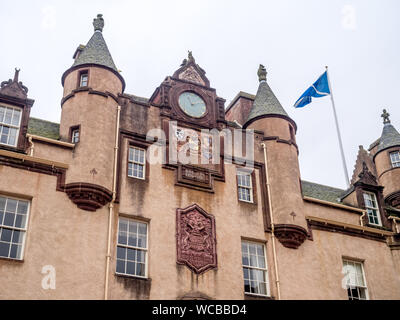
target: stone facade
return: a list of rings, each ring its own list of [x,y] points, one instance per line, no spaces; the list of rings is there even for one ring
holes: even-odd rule
[[[94,22],[97,29],[87,46],[79,46],[74,56],[75,62],[62,76],[64,91],[61,103],[61,120],[59,125],[28,117],[34,101],[27,98],[27,89],[18,79],[18,70],[13,80],[2,82],[0,91],[0,111],[20,113],[19,123],[0,114],[0,127],[19,129],[15,144],[4,131],[0,146],[0,273],[0,299],[349,299],[349,290],[343,285],[343,260],[362,266],[364,281],[358,294],[369,299],[400,299],[400,247],[398,221],[400,217],[400,169],[391,157],[400,150],[396,135],[386,117],[383,135],[366,152],[361,145],[349,190],[341,190],[301,180],[296,139],[297,124],[289,118],[267,84],[265,67],[257,95],[240,92],[227,108],[190,52],[179,68],[164,80],[149,99],[125,93],[125,81],[118,72],[101,35],[103,19],[100,14]],[[223,145],[216,154],[208,154],[206,163],[172,162],[173,138],[189,146],[196,158],[205,145]],[[204,115],[193,116],[179,104],[179,97],[184,91],[196,95],[205,106]],[[26,223],[17,225],[18,209],[10,209],[15,199],[28,204]],[[214,141],[211,134],[199,142],[183,132],[215,129],[219,136]],[[256,267],[266,277],[246,284],[246,269]],[[376,224],[371,217],[371,204],[365,198],[366,193],[375,196]],[[227,150],[229,133],[242,137],[240,144],[233,140],[231,150]],[[227,161],[241,147],[251,151],[252,158],[246,153]],[[150,161],[150,154],[161,154],[165,150],[165,161]],[[252,260],[244,263],[246,247]],[[5,219],[6,214],[16,219],[12,225]],[[13,238],[19,232],[24,233],[19,242]],[[253,132],[253,140],[244,139]],[[82,87],[82,75],[87,81]]]

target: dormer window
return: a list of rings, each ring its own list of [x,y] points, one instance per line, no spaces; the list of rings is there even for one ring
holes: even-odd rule
[[[369,224],[377,226],[382,226],[381,217],[380,219],[380,214],[377,201],[376,196],[374,193],[368,192],[364,192],[363,194],[365,206],[366,208],[368,219]]]
[[[16,147],[17,145],[20,126],[21,118],[21,113],[22,115],[21,109],[5,106],[0,105],[0,144]]]
[[[80,79],[79,86],[82,87],[87,87],[88,85],[88,72],[86,69],[85,71],[81,71],[80,75]]]
[[[394,152],[391,152],[390,155],[391,163],[393,168],[398,167],[400,167],[400,152],[398,151]]]

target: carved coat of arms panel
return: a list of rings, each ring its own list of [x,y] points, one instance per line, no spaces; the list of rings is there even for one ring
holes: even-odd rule
[[[216,239],[215,226],[215,219],[213,215],[209,214],[197,205],[195,204],[183,209],[177,209],[176,217],[177,241],[177,264],[184,264],[197,274],[199,274],[209,269],[217,267]]]

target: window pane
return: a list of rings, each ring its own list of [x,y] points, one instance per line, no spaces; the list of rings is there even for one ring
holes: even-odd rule
[[[125,261],[123,260],[117,259],[117,263],[116,272],[121,273],[125,273]]]
[[[133,249],[128,248],[127,251],[127,255],[126,259],[132,261],[136,261],[136,251],[137,250]]]
[[[11,124],[12,116],[12,114],[13,110],[9,108],[7,108],[6,111],[4,119],[3,123],[4,122],[6,124]]]
[[[9,243],[1,242],[0,243],[0,256],[5,257],[9,257],[10,244]]]
[[[10,226],[10,227],[14,226],[15,214],[10,213],[6,212],[5,215],[3,223],[3,225]]]
[[[1,197],[0,198],[0,211],[3,211],[5,209],[6,199],[7,198]]]
[[[26,214],[28,209],[28,202],[24,201],[20,201],[22,200],[18,201],[17,213],[22,214]]]
[[[137,263],[137,273],[135,273],[139,276],[145,276],[145,264],[141,263]]]
[[[120,229],[118,236],[118,243],[121,244],[125,244],[126,246],[127,242],[127,232],[125,231],[121,231]]]
[[[20,116],[21,113],[20,110],[18,110],[14,109],[12,120],[12,125],[17,126],[19,126]]]
[[[12,199],[8,199],[7,202],[6,211],[9,212],[15,213],[16,211],[17,204],[17,200]]]
[[[3,123],[4,116],[5,112],[5,108],[1,106],[0,107],[0,123]]]
[[[128,249],[121,247],[117,247],[117,259],[121,259],[125,260],[126,258],[126,250]]]
[[[12,230],[4,228],[2,228],[1,233],[0,240],[6,242],[11,242]]]
[[[135,275],[135,273],[136,263],[134,262],[127,261],[126,266],[126,273],[131,275]]]

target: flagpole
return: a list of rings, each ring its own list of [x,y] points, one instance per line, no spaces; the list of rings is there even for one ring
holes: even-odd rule
[[[350,186],[349,182],[349,178],[343,148],[341,136],[339,128],[339,126],[336,111],[333,95],[328,72],[328,66],[326,66],[326,68],[328,83],[332,105],[335,121],[337,132],[339,143],[341,154],[343,166],[346,182],[347,187],[349,188]]]

